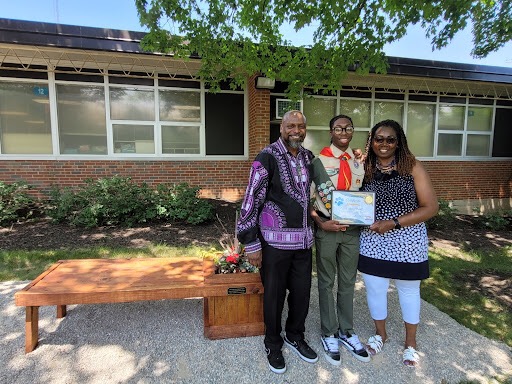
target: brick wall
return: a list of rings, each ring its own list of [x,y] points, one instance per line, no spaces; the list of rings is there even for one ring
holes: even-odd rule
[[[233,201],[238,200],[245,190],[250,162],[244,161],[137,161],[126,160],[106,161],[67,161],[60,160],[12,161],[0,161],[0,180],[8,182],[23,180],[34,186],[36,190],[42,192],[41,197],[50,190],[53,185],[61,187],[73,187],[82,184],[87,177],[94,179],[119,175],[125,177],[129,176],[136,182],[145,182],[153,186],[166,183],[177,183],[186,182],[190,185],[201,186],[201,196]]]
[[[251,161],[138,161],[86,161],[26,160],[14,161],[8,160],[0,161],[0,180],[8,182],[23,180],[34,186],[36,190],[42,192],[41,197],[50,190],[51,186],[70,187],[81,185],[86,178],[94,179],[116,175],[129,176],[136,182],[145,182],[154,186],[159,184],[187,182],[191,185],[201,186],[201,196],[232,201],[241,199],[246,187]],[[448,201],[455,200],[510,199],[512,195],[512,161],[463,162],[422,162],[428,171],[439,198]]]
[[[248,91],[249,95],[249,159],[252,161],[263,148],[269,144],[270,136],[270,90],[257,90],[255,87],[255,80],[257,76],[255,75],[249,79],[249,87]]]
[[[512,160],[504,160],[500,161],[491,161],[459,162],[455,161],[445,162],[438,161],[434,162],[422,161],[432,180],[434,188],[440,199],[447,200],[484,199],[495,198],[508,199],[512,197]]]

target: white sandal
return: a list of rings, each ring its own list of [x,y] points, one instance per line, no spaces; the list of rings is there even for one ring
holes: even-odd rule
[[[409,367],[414,367],[418,365],[419,363],[420,358],[418,353],[417,352],[413,347],[409,346],[404,350],[403,355],[403,364]],[[406,364],[406,361],[412,362],[412,364]]]
[[[383,341],[381,336],[379,335],[374,335],[369,338],[366,344],[366,348],[368,352],[372,355],[376,355],[377,353],[381,352],[383,345]]]

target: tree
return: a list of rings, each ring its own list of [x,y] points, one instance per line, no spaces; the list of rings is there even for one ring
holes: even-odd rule
[[[404,37],[408,25],[419,23],[425,30],[434,50],[446,46],[457,32],[471,25],[474,45],[472,53],[475,57],[483,57],[512,40],[512,0],[284,0],[135,0],[141,24],[150,29],[143,41],[143,49],[173,55],[184,59],[201,57],[201,68],[198,75],[215,89],[220,81],[233,77],[235,85],[242,85],[251,74],[260,73],[271,78],[279,79],[289,84],[288,93],[293,98],[298,98],[303,87],[332,91],[337,90],[348,71],[385,73],[387,64],[383,49],[384,45]],[[288,24],[297,32],[306,28],[313,29],[311,46],[295,46],[282,34],[282,26]]]

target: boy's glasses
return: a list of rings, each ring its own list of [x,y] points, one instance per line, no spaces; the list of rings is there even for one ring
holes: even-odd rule
[[[375,137],[374,138],[374,142],[378,144],[380,144],[384,143],[384,140],[387,144],[391,145],[395,144],[397,142],[397,138],[392,136],[385,137],[377,136]]]
[[[354,128],[351,126],[343,127],[339,126],[335,126],[334,128],[333,126],[333,132],[336,134],[340,134],[344,131],[349,134],[354,132]]]

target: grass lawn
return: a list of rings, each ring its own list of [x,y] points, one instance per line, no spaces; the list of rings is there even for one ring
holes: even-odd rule
[[[512,247],[503,247],[494,251],[470,250],[466,251],[431,248],[429,255],[431,277],[422,283],[422,298],[449,315],[461,324],[472,330],[489,338],[501,341],[512,347],[512,312],[510,304],[511,297],[505,292],[498,292],[496,288],[510,283],[512,276]],[[494,284],[485,284],[490,281]]]

